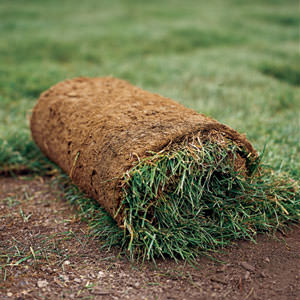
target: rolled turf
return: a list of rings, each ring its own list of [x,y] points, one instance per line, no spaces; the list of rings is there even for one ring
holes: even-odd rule
[[[258,230],[264,230],[280,225],[282,221],[299,217],[299,207],[292,184],[277,184],[278,188],[274,190],[275,182],[266,180],[257,173],[259,158],[252,146],[245,137],[229,127],[183,106],[170,99],[143,90],[119,79],[109,77],[105,78],[79,78],[59,83],[43,93],[33,111],[31,121],[32,136],[44,154],[62,168],[82,191],[99,202],[123,230],[123,241],[132,256],[140,255],[151,259],[157,255],[187,258],[192,257],[201,249],[213,249],[217,246],[223,245],[233,238],[250,237]]]

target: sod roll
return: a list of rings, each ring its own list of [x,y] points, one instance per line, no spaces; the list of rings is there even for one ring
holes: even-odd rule
[[[150,154],[158,153],[164,149],[176,148],[184,140],[189,140],[196,136],[199,144],[208,139],[222,144],[222,139],[232,142],[237,148],[236,169],[246,176],[249,158],[256,158],[257,154],[245,136],[211,118],[187,108],[172,100],[153,93],[148,92],[132,85],[126,81],[110,77],[103,78],[78,78],[61,82],[42,93],[33,111],[31,119],[31,129],[33,138],[44,154],[59,166],[69,175],[73,182],[89,196],[97,200],[121,226],[123,222],[122,205],[124,181],[124,174]]]

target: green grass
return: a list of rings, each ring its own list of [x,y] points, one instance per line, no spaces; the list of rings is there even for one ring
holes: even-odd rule
[[[273,77],[279,80],[284,81],[288,83],[296,86],[300,86],[300,71],[298,66],[296,65],[284,65],[286,64],[277,65],[271,64],[261,65],[261,71],[265,74]]]
[[[131,235],[130,240],[127,236],[128,249],[133,259],[136,256],[154,260],[157,256],[187,259],[193,259],[202,252],[209,252],[226,245],[233,239],[244,238],[252,238],[256,233],[273,229],[283,225],[287,221],[300,219],[300,193],[295,193],[292,182],[283,180],[279,181],[266,172],[259,175],[254,171],[259,169],[259,160],[246,159],[246,163],[250,171],[247,176],[235,165],[239,155],[245,152],[227,140],[227,145],[208,141],[201,143],[195,139],[195,141],[188,141],[176,148],[155,153],[140,162],[124,176],[125,183],[123,187],[124,226]]]
[[[0,2],[0,60],[0,171],[15,170],[18,166],[25,167],[32,172],[47,172],[51,167],[31,140],[28,124],[28,116],[40,93],[60,80],[78,76],[102,76],[111,75],[125,79],[143,88],[175,99],[189,107],[213,117],[243,133],[247,133],[247,137],[260,152],[266,146],[264,154],[264,164],[269,165],[274,176],[289,177],[297,181],[300,176],[300,103],[299,72],[297,68],[300,64],[299,51],[299,9],[297,1],[254,1],[218,0],[206,1],[180,0],[158,1],[110,0],[100,1],[92,0],[84,2],[72,0],[58,1],[17,1]],[[120,232],[115,231],[111,238],[117,242]],[[103,222],[112,222],[104,218]]]
[[[86,198],[69,180],[65,174],[59,180],[66,198],[71,204],[76,206],[82,218],[89,223],[93,235],[102,240],[102,247],[107,248],[118,246],[123,253],[127,253],[131,259],[154,260],[159,257],[170,257],[176,260],[180,258],[192,261],[200,254],[210,254],[219,248],[227,245],[234,239],[254,239],[258,232],[273,232],[277,229],[284,227],[286,223],[299,220],[300,214],[300,192],[295,181],[291,180],[286,176],[277,176],[270,170],[265,168],[261,169],[260,159],[245,159],[249,170],[247,175],[237,167],[237,158],[243,156],[247,157],[247,152],[228,141],[226,145],[208,141],[204,142],[190,140],[169,149],[165,149],[157,153],[151,153],[145,158],[139,161],[134,167],[124,174],[122,186],[123,197],[121,210],[116,212],[122,216],[123,224],[123,231],[96,201]]]

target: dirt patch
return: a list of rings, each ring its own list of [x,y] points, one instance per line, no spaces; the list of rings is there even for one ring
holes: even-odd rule
[[[300,300],[300,227],[293,226],[288,233],[277,233],[275,237],[259,236],[256,244],[246,241],[237,242],[220,253],[213,255],[219,262],[203,257],[198,259],[197,269],[183,262],[177,264],[171,260],[159,260],[156,266],[150,262],[139,266],[129,262],[126,258],[118,256],[118,249],[102,250],[98,241],[90,237],[87,226],[78,219],[75,212],[62,198],[60,193],[49,179],[24,177],[14,178],[0,177],[0,250],[1,274],[0,299],[56,299],[60,298],[73,299],[287,299]]]
[[[61,82],[43,93],[33,111],[31,122],[31,127],[33,138],[45,155],[61,167],[72,178],[73,182],[90,196],[95,199],[121,224],[123,223],[121,212],[116,216],[121,201],[122,195],[120,180],[126,171],[131,168],[136,161],[146,156],[149,151],[158,152],[171,143],[177,143],[184,137],[196,134],[206,137],[213,134],[219,134],[231,140],[245,150],[246,154],[251,153],[254,157],[256,152],[244,136],[227,126],[183,106],[170,99],[143,90],[119,79],[108,77],[104,78],[78,78]]]

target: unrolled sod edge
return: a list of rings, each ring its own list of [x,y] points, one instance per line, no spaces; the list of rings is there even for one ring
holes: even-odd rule
[[[243,157],[254,161],[258,155],[245,136],[211,118],[187,108],[172,100],[140,89],[123,80],[110,77],[102,78],[77,78],[60,82],[42,94],[33,110],[30,126],[33,138],[44,154],[64,170],[71,178],[74,183],[90,197],[95,199],[115,218],[119,225],[124,225],[120,208],[120,204],[123,198],[122,183],[123,176],[129,170],[140,160],[146,157],[151,153],[156,153],[167,147],[180,144],[184,140],[195,136],[212,139],[216,136],[225,138],[231,141],[242,150]]]

